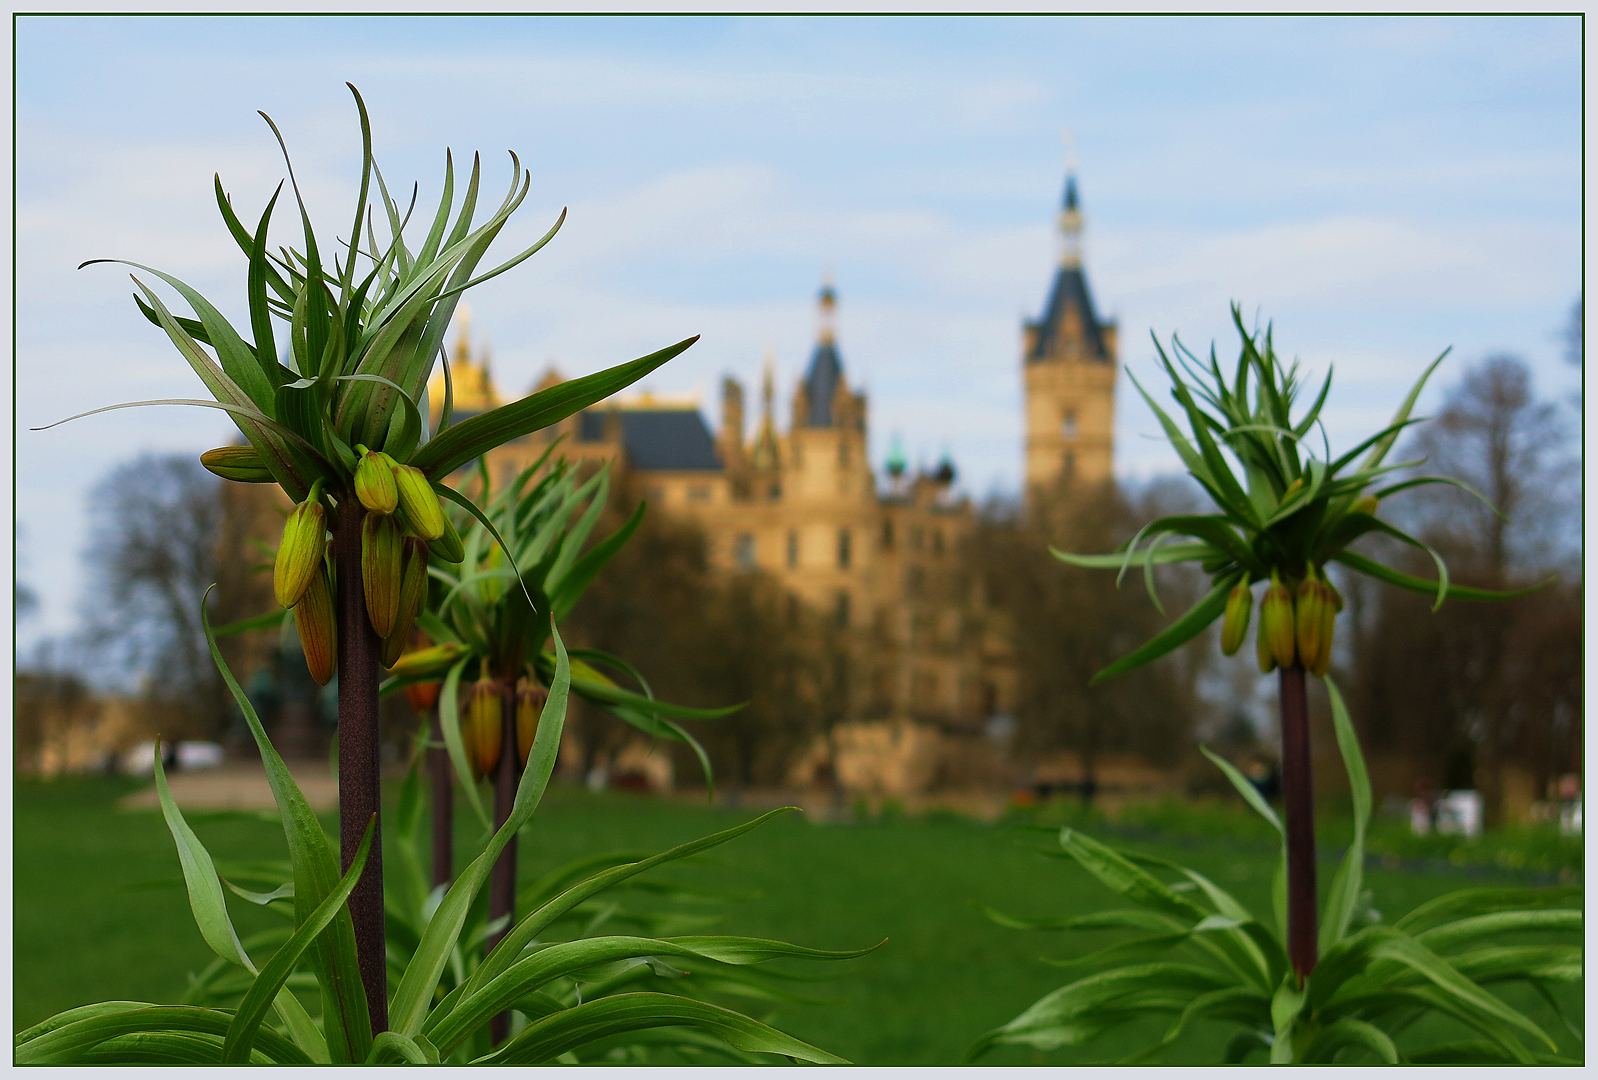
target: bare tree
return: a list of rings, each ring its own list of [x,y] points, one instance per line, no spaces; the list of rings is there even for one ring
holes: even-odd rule
[[[92,491],[90,502],[90,542],[84,554],[90,581],[82,605],[85,645],[97,681],[137,678],[149,700],[178,713],[168,734],[218,736],[225,717],[222,685],[209,657],[200,621],[200,606],[206,590],[216,579],[216,551],[223,517],[217,481],[190,454],[145,455],[114,468]]]
[[[1085,795],[1095,788],[1097,760],[1106,753],[1134,750],[1158,761],[1172,762],[1185,745],[1197,711],[1198,652],[1183,650],[1136,676],[1089,686],[1092,675],[1155,634],[1165,621],[1146,595],[1140,570],[1129,577],[1127,589],[1118,590],[1113,576],[1084,572],[1053,559],[1047,548],[1089,552],[1107,551],[1126,539],[1147,516],[1181,511],[1181,489],[1164,484],[1145,492],[1136,509],[1113,483],[1090,489],[1069,485],[1034,498],[1025,517],[988,515],[979,536],[977,557],[983,570],[985,594],[1008,623],[1018,676],[1015,751],[1026,754],[1068,749],[1081,755]],[[1180,574],[1160,571],[1159,594],[1168,614],[1179,613],[1197,599],[1193,583]]]
[[[1579,669],[1580,590],[1566,585],[1502,604],[1449,603],[1434,616],[1425,598],[1386,590],[1357,604],[1368,623],[1356,630],[1356,660],[1362,713],[1373,747],[1409,759],[1418,778],[1438,787],[1479,787],[1491,822],[1503,819],[1507,765],[1524,765],[1540,787],[1556,772],[1573,767],[1580,712]],[[1441,485],[1410,504],[1400,524],[1441,552],[1458,582],[1500,589],[1529,585],[1560,569],[1571,579],[1580,579],[1577,473],[1568,457],[1558,408],[1535,397],[1526,365],[1511,356],[1495,356],[1470,369],[1448,395],[1441,413],[1409,442],[1407,458],[1426,458],[1420,472],[1461,477],[1502,512],[1501,518],[1476,498]],[[1409,551],[1409,572],[1428,577],[1435,575],[1429,556]]]

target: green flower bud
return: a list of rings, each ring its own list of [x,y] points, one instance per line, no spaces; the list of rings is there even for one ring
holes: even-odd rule
[[[474,777],[478,779],[491,775],[499,762],[502,743],[503,704],[499,686],[484,676],[474,683],[468,695],[465,712],[461,722],[461,731],[468,761]]]
[[[281,607],[291,608],[298,604],[324,560],[325,513],[319,502],[321,480],[313,484],[310,495],[288,515],[274,564],[274,588],[277,601]]]
[[[423,541],[410,537],[404,539],[404,555],[398,617],[391,633],[384,639],[381,659],[384,667],[390,667],[398,660],[406,645],[417,614],[425,598],[427,585],[427,544]]]
[[[325,686],[334,675],[337,658],[337,626],[328,574],[318,559],[319,564],[308,587],[294,609],[296,627],[309,671],[318,684]]]
[[[1245,637],[1250,620],[1252,605],[1252,593],[1246,577],[1234,587],[1230,594],[1226,605],[1221,637],[1221,647],[1224,655],[1231,656],[1238,651]]]
[[[398,620],[402,575],[402,535],[390,517],[369,512],[362,521],[362,580],[365,602],[371,625],[380,638],[388,637]]]
[[[464,545],[462,539],[448,515],[443,515],[443,532],[436,540],[430,541],[430,550],[445,563],[459,564],[464,558]]]
[[[202,466],[217,476],[236,482],[253,483],[275,483],[275,478],[252,446],[227,446],[206,451],[199,457]]]
[[[548,697],[548,691],[533,679],[523,678],[517,683],[516,708],[516,726],[519,767],[525,769],[538,728],[542,711]]]
[[[365,451],[356,467],[354,480],[356,496],[367,510],[380,515],[392,514],[398,505],[399,497],[394,475],[394,460],[382,452]]]
[[[1256,654],[1261,674],[1268,674],[1276,669],[1276,663],[1270,645],[1270,640],[1264,628],[1263,605],[1262,600],[1262,619],[1256,631]]]
[[[1270,585],[1262,598],[1259,632],[1264,638],[1275,666],[1286,668],[1295,664],[1295,634],[1293,597],[1281,582],[1277,572],[1273,571]]]
[[[1280,501],[1279,505],[1287,504],[1304,486],[1304,479],[1300,477],[1291,482],[1284,491]]]
[[[442,673],[455,663],[467,650],[466,646],[456,643],[444,643],[405,653],[393,664],[388,665],[391,674],[399,678]]]
[[[408,465],[397,465],[393,472],[396,483],[399,503],[410,525],[417,535],[428,541],[438,540],[444,534],[445,524],[444,515],[437,495],[421,470]]]

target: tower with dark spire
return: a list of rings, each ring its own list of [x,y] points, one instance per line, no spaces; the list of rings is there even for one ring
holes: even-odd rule
[[[1112,476],[1114,447],[1113,430],[1117,356],[1117,328],[1113,321],[1102,319],[1095,308],[1083,265],[1082,233],[1083,223],[1076,175],[1072,168],[1067,173],[1057,228],[1057,264],[1041,318],[1023,323],[1023,366],[1025,389],[1025,466],[1028,491],[1065,484],[1097,484]]]

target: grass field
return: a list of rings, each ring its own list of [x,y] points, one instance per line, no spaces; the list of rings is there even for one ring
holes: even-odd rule
[[[888,938],[882,949],[856,961],[808,967],[806,973],[831,977],[809,989],[830,1004],[785,1007],[772,1018],[780,1028],[860,1064],[958,1064],[972,1041],[1079,974],[1052,969],[1039,958],[1077,956],[1112,939],[1021,932],[994,925],[973,908],[977,901],[1020,915],[1080,914],[1112,905],[1117,898],[1070,862],[1038,853],[1048,836],[951,818],[816,825],[795,812],[673,871],[672,880],[746,894],[730,906],[717,932],[775,937],[818,948],[858,948]],[[113,800],[134,788],[125,780],[74,779],[16,783],[14,828],[14,1023],[18,1029],[66,1008],[106,998],[173,1002],[211,957],[189,915],[173,844],[157,812],[118,812]],[[525,879],[582,854],[613,850],[658,850],[749,819],[754,812],[555,788],[525,835],[520,866]],[[1200,869],[1257,911],[1265,911],[1272,855],[1246,847],[1140,841],[1129,846]],[[249,814],[195,814],[190,821],[217,859],[285,859],[280,826]],[[1391,918],[1429,898],[1473,883],[1460,877],[1376,871],[1368,873],[1378,908]],[[984,1064],[1064,1063],[1110,1059],[1131,1051],[1164,1029],[1156,1023],[1111,1034],[1089,1046],[1041,1055],[1017,1049],[995,1051]],[[1199,1032],[1180,1059],[1197,1063],[1219,1050],[1220,1028]],[[1546,1006],[1514,987],[1504,995],[1551,1030],[1560,1026]],[[238,902],[234,911],[241,935],[274,924],[274,916]],[[1562,1002],[1568,1016],[1580,1015],[1579,989]],[[1580,1057],[1579,1042],[1567,1032],[1560,1052]]]

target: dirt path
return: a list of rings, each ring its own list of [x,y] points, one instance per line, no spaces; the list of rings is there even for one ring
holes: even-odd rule
[[[240,810],[275,809],[276,805],[263,768],[259,762],[229,762],[220,766],[191,772],[169,773],[168,783],[176,804],[185,809],[235,809]],[[337,805],[337,784],[325,762],[305,761],[289,763],[291,773],[313,809],[320,811],[334,809]],[[150,809],[159,807],[157,794],[153,786],[120,799],[117,806],[124,809]]]

